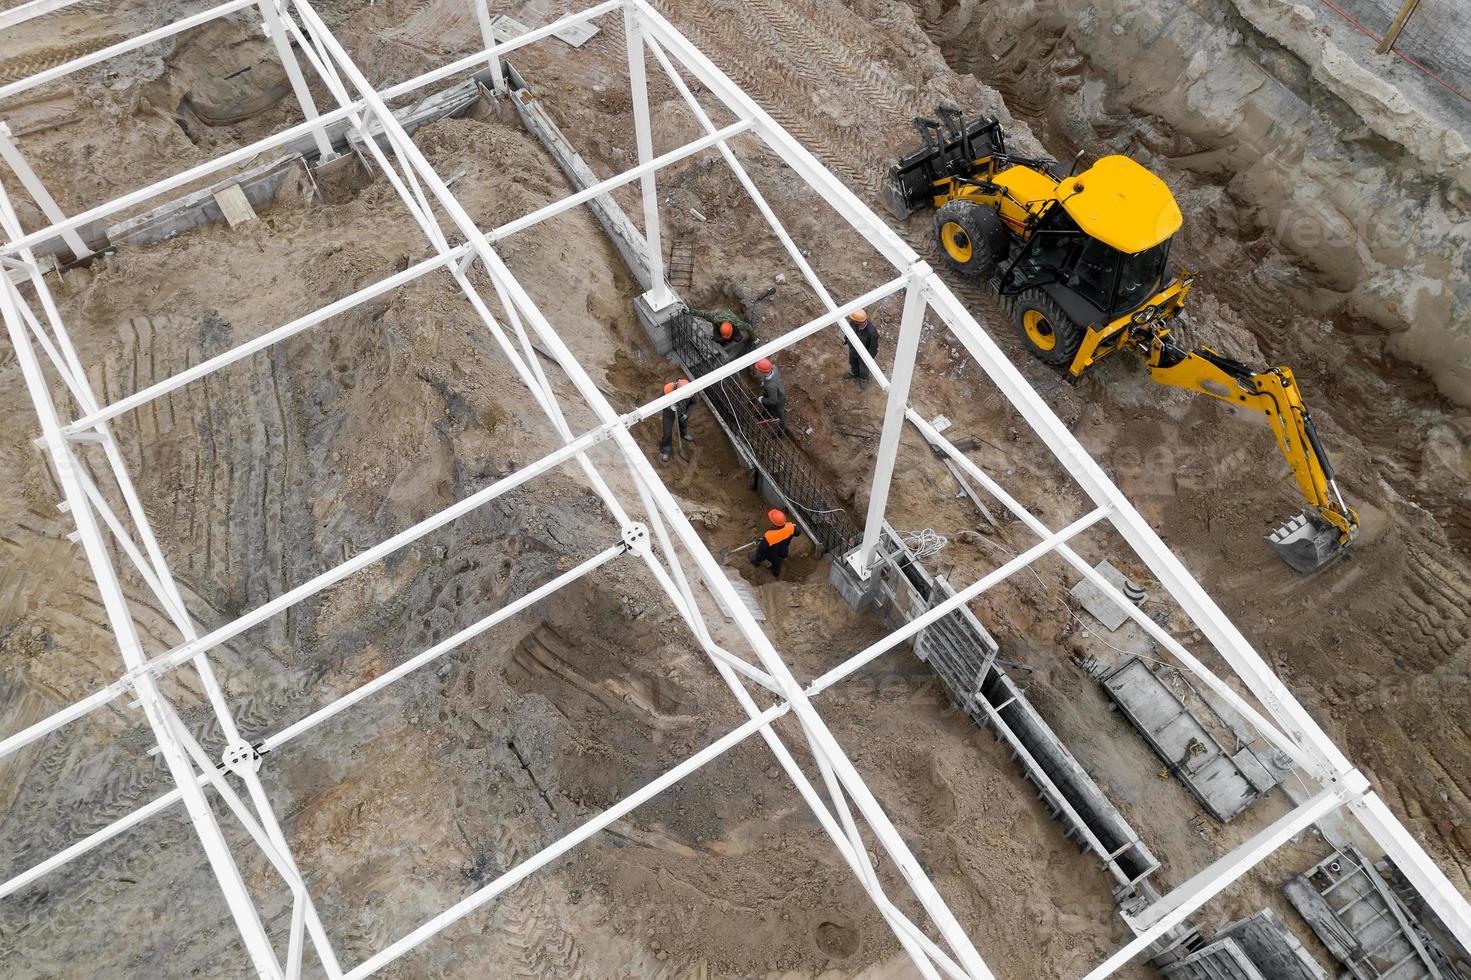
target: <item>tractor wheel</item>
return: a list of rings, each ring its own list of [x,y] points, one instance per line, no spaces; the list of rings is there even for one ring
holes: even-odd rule
[[[1077,353],[1084,335],[1083,329],[1071,320],[1054,301],[1041,290],[1036,288],[1023,291],[1014,302],[1013,318],[1032,354],[1045,363],[1056,366],[1070,366]]]
[[[944,260],[953,270],[972,278],[981,279],[991,276],[1007,250],[1008,236],[995,208],[965,200],[954,200],[940,207],[935,220],[935,231]]]

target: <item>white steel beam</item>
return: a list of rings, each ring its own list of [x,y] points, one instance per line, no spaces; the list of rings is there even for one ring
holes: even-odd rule
[[[1124,916],[1138,934],[1086,976],[1083,980],[1101,980],[1120,969],[1287,842],[1345,804],[1348,798],[1366,788],[1367,784],[1356,772],[1349,775],[1359,777],[1351,783],[1323,789],[1299,806],[1285,814],[1233,850],[1199,872],[1158,901],[1150,905],[1142,916]]]
[[[654,158],[643,37],[638,9],[630,0],[625,0],[623,11],[628,63],[630,92],[635,124],[635,137],[640,164],[648,165]],[[650,168],[640,179],[645,243],[645,259],[649,270],[651,286],[646,299],[652,309],[661,310],[674,301],[665,278],[658,196],[654,169]],[[737,113],[743,122],[750,117]]]
[[[41,16],[64,9],[82,0],[29,0],[31,1],[0,11],[0,30],[5,30]]]
[[[153,678],[146,672],[143,651],[125,598],[86,496],[76,477],[77,464],[69,444],[60,436],[60,424],[43,373],[8,291],[0,291],[0,309],[50,451],[54,473],[67,501],[121,656],[171,774],[182,792],[182,798],[256,972],[263,978],[281,977],[281,970],[259,915],[212,812],[199,787],[192,764],[170,730],[164,712],[166,703]]]
[[[782,224],[728,144],[721,144],[718,149],[722,157],[782,245],[789,257],[801,272],[805,280],[829,312],[835,310],[836,303],[802,251]],[[716,127],[656,38],[646,35],[645,41],[663,70],[703,129],[708,133],[716,133]],[[838,322],[839,329],[870,372],[881,390],[887,390],[889,383],[885,373],[854,333],[845,317]]]
[[[1471,950],[1471,905],[1449,880],[1435,862],[1395,816],[1377,793],[1369,792],[1350,802],[1351,811],[1393,861],[1396,867],[1415,888],[1426,905],[1446,926],[1463,948]]]
[[[135,37],[84,55],[8,84],[0,86],[0,101],[136,49],[184,32],[247,7],[254,6],[258,0],[229,0],[219,5]]]
[[[394,130],[402,151],[464,237],[475,245],[477,253],[494,281],[507,293],[604,426],[613,426],[613,438],[635,468],[644,474],[655,497],[687,549],[702,565],[708,586],[721,591],[733,609],[736,622],[769,674],[783,687],[808,736],[826,754],[875,833],[950,946],[967,970],[979,977],[991,976],[982,960],[888,818],[802,692],[788,668],[735,595],[733,588],[625,428],[614,409],[500,258],[485,241],[483,235],[401,127],[306,0],[296,0],[305,25],[327,49],[388,130]]]
[[[931,271],[927,264],[920,262],[913,267],[908,282],[896,348],[893,377],[886,393],[885,412],[870,489],[868,506],[861,545],[853,555],[855,569],[862,579],[867,580],[881,533],[893,474],[905,421],[911,381],[927,306],[928,279]],[[860,342],[854,349],[863,348]]]
[[[54,223],[64,222],[66,218],[56,202],[25,159],[8,125],[0,120],[0,156],[10,167],[46,218]],[[93,254],[75,229],[69,229],[61,236],[78,260]]]
[[[51,225],[1,246],[0,253],[16,256],[23,248],[31,248],[61,234],[62,230],[78,228],[91,221],[110,216],[194,182],[219,170],[249,162],[262,153],[281,146],[312,132],[317,125],[326,126],[344,120],[367,105],[361,98],[348,107],[342,107],[321,115],[315,122],[308,120],[221,156],[87,210],[60,223]],[[383,101],[391,100],[476,67],[491,53],[500,56],[550,36],[570,26],[580,24],[620,8],[625,0],[605,0],[600,5],[568,15],[552,23],[496,45],[491,51],[474,55],[430,71],[388,88],[379,93]],[[253,4],[257,0],[234,0],[241,7]]]
[[[506,80],[500,57],[494,50],[496,41],[488,0],[472,0],[486,53],[487,63],[492,75],[492,91],[497,95],[504,95],[507,90]]]
[[[789,705],[782,703],[770,708],[667,771],[637,791],[582,824],[578,828],[519,864],[448,909],[432,918],[347,973],[346,980],[360,980],[381,969],[543,867],[705,765],[734,747],[790,710]]]
[[[770,148],[809,185],[881,255],[899,271],[908,270],[919,258],[918,254],[889,229],[885,223],[702,52],[680,33],[647,0],[632,0],[639,10],[641,26],[737,117],[754,119],[757,133]]]

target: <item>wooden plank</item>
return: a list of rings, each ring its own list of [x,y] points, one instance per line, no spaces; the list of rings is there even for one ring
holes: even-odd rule
[[[235,183],[214,192],[213,197],[231,228],[256,219],[256,214],[240,185]]]
[[[1380,54],[1387,54],[1394,46],[1413,13],[1417,10],[1420,0],[1404,0],[1402,7],[1390,27],[1383,40],[1376,50]]]

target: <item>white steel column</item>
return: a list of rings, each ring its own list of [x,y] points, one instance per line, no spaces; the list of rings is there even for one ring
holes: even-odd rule
[[[861,578],[867,580],[882,526],[894,468],[905,421],[909,392],[928,300],[930,266],[919,261],[912,269],[908,283],[897,342],[893,372],[887,394],[885,416],[878,449],[861,547],[850,559]]]
[[[504,94],[507,88],[500,57],[494,50],[496,43],[491,16],[487,0],[471,0],[474,6],[486,51],[488,64],[493,78],[493,91],[497,94]]]
[[[648,164],[654,157],[645,67],[645,56],[639,12],[632,0],[626,0],[623,10],[628,56],[630,92],[634,115],[637,147],[640,164]],[[651,286],[645,298],[652,310],[662,310],[674,300],[665,279],[656,178],[651,170],[640,179],[646,250]]]
[[[319,115],[300,68],[275,0],[258,0],[258,7],[263,18],[263,26],[267,35],[273,42],[279,59],[288,76],[294,93],[308,123],[317,123],[311,131],[320,156],[318,164],[325,162],[334,156],[332,145],[326,134],[325,127],[318,122]]]
[[[0,120],[0,156],[12,169],[44,215],[53,223],[66,221],[66,216],[25,159],[8,125]],[[63,239],[78,260],[93,254],[75,229],[68,229],[62,233]]]

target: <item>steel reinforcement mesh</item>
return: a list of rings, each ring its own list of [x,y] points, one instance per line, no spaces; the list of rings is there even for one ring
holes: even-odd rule
[[[850,513],[836,503],[836,495],[817,474],[793,440],[811,428],[800,416],[788,409],[788,433],[783,435],[758,401],[758,387],[738,374],[716,383],[702,393],[708,406],[749,451],[766,478],[775,484],[824,552],[843,553],[857,541],[859,531]],[[726,359],[723,349],[710,337],[711,325],[706,321],[683,313],[671,325],[674,353],[691,377],[699,377],[724,365]]]
[[[1395,49],[1414,61],[1428,76],[1462,99],[1471,101],[1471,4],[1463,0],[1421,0],[1395,43]],[[1352,20],[1378,40],[1383,40],[1403,4],[1403,0],[1320,0],[1331,11]]]

